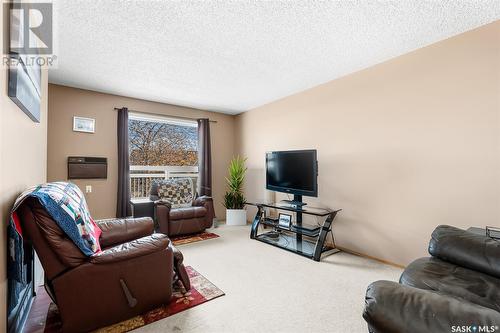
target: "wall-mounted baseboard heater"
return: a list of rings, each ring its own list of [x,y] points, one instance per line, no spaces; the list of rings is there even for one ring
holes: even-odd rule
[[[107,179],[107,158],[99,157],[79,157],[69,156],[68,159],[68,179]]]

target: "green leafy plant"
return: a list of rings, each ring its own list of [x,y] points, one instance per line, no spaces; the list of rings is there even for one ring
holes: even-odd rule
[[[228,189],[224,196],[224,200],[223,204],[226,209],[243,209],[245,204],[246,200],[243,194],[243,183],[245,178],[245,174],[247,170],[245,163],[247,159],[239,156],[235,156],[231,161],[228,169],[229,175],[226,179]]]

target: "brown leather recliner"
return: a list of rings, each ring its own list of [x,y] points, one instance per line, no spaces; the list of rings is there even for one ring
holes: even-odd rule
[[[150,199],[154,206],[154,212],[157,225],[158,231],[169,236],[174,236],[190,234],[201,232],[213,225],[213,220],[215,216],[213,203],[213,199],[208,196],[200,196],[195,199],[191,207],[172,209],[170,204],[165,201],[161,201],[158,192],[158,187],[154,182],[150,192]]]
[[[365,300],[365,309],[363,315],[368,324],[368,331],[372,333],[415,333],[426,332],[430,333],[451,332],[495,332],[500,324],[500,242],[492,238],[450,226],[442,225],[436,228],[432,234],[428,250],[431,257],[417,259],[408,265],[400,277],[399,283],[388,281],[376,281],[368,287]]]
[[[49,294],[58,307],[65,332],[83,332],[91,330],[127,319],[169,302],[172,294],[174,255],[177,265],[182,265],[182,255],[172,246],[168,237],[163,234],[155,234],[153,222],[150,218],[108,220],[97,222],[102,231],[100,242],[103,252],[97,256],[86,257],[66,235],[36,199],[29,198],[17,209],[25,240],[31,241],[39,257],[45,272],[46,288]],[[190,289],[188,278],[186,288]],[[186,271],[182,269],[181,278]]]

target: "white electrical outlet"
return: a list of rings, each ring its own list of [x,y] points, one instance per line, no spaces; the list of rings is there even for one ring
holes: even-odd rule
[[[86,193],[92,193],[92,186],[90,185],[86,185],[85,189]]]

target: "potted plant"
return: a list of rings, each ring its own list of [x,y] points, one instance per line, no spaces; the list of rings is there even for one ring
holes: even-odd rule
[[[247,168],[245,166],[246,158],[241,158],[240,156],[236,156],[230,162],[228,171],[230,175],[226,179],[228,190],[225,194],[223,204],[226,209],[226,225],[246,225],[246,211],[244,207],[246,200],[243,194],[243,184]]]

